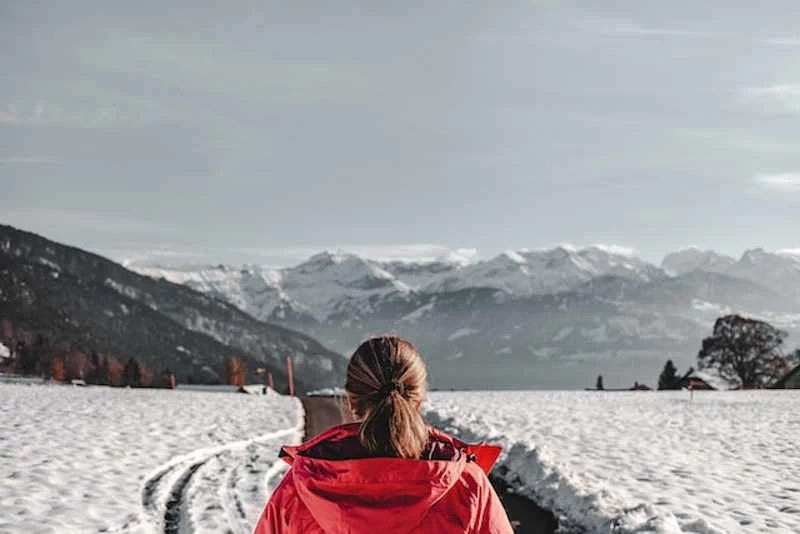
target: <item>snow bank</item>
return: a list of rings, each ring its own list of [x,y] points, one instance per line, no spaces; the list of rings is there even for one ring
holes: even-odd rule
[[[276,456],[281,444],[300,442],[304,416],[297,400],[277,395],[244,395],[197,392],[0,384],[0,490],[0,533],[96,532],[135,533],[164,532],[169,500],[180,503],[172,520],[176,531],[250,533],[272,487],[279,480],[284,468]]]
[[[562,513],[569,522],[590,532],[724,534],[766,532],[787,534],[800,532],[800,479],[797,475],[800,458],[800,397],[792,392],[695,392],[691,402],[687,392],[486,392],[432,393],[426,416],[431,423],[470,440],[485,440],[502,444],[506,448],[497,470],[509,483],[544,506]]]
[[[347,392],[342,388],[336,387],[338,388],[325,388],[312,391],[305,394],[308,396],[320,396],[327,397],[342,396],[346,396]]]

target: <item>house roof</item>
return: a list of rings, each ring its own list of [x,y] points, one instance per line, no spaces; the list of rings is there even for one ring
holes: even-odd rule
[[[784,389],[787,383],[791,380],[796,376],[800,375],[800,364],[793,369],[793,370],[788,373],[782,378],[775,383],[772,387],[772,389]]]
[[[713,389],[722,391],[730,389],[730,385],[723,379],[716,374],[707,370],[699,370],[692,373],[689,377],[689,379],[696,379],[701,380]]]

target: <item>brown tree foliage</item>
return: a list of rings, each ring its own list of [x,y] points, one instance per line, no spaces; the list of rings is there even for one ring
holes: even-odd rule
[[[68,352],[65,362],[66,377],[69,379],[83,379],[90,374],[91,368],[88,356],[84,352],[74,349]]]
[[[50,365],[50,370],[51,378],[54,380],[63,382],[66,378],[64,361],[60,358],[52,358]]]
[[[233,357],[226,358],[226,383],[229,385],[235,385],[242,386],[247,384],[247,367],[240,359]]]
[[[140,364],[141,386],[144,387],[152,387],[154,383],[154,374],[151,370],[144,366]]]
[[[123,379],[124,365],[113,357],[108,357],[108,377],[109,385],[118,386],[122,385]]]

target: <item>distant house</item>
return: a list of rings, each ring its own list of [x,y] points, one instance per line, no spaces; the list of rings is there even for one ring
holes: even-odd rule
[[[720,377],[715,371],[707,370],[694,370],[682,378],[680,382],[681,389],[689,389],[689,384],[693,385],[692,390],[713,390],[726,391],[731,389],[730,383]]]
[[[771,389],[800,389],[800,364],[791,371],[772,386]]]
[[[718,389],[702,378],[694,375],[690,375],[681,379],[680,384],[680,389],[701,390],[715,390]]]

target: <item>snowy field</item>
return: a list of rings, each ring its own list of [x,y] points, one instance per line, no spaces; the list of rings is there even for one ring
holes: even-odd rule
[[[800,533],[800,391],[756,391],[748,392],[696,392],[691,402],[687,392],[516,392],[432,393],[426,416],[432,424],[471,440],[488,440],[506,446],[500,466],[509,482],[522,492],[563,515],[570,524],[590,532],[649,533]]]
[[[298,442],[302,436],[302,409],[298,401],[277,395],[255,395],[196,392],[5,384],[0,385],[0,533],[87,533],[91,532],[130,533],[250,533],[271,489],[279,481],[286,467],[276,456],[281,444]]]

